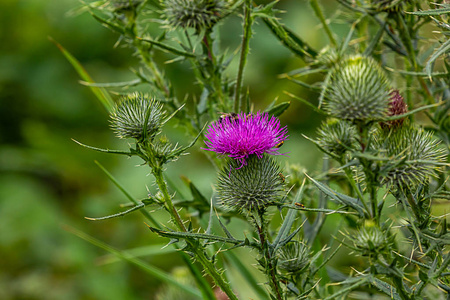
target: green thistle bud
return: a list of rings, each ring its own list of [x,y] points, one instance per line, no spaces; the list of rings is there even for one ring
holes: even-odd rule
[[[309,266],[310,262],[310,250],[308,246],[301,242],[294,241],[287,244],[279,250],[278,255],[278,266],[280,269],[288,274],[294,274],[298,273],[302,271]]]
[[[435,171],[439,171],[441,169],[439,165],[445,161],[446,154],[444,149],[440,147],[440,142],[433,138],[433,134],[414,127],[404,126],[399,129],[388,131],[380,130],[375,138],[375,146],[379,151],[383,151],[387,157],[391,158],[384,167],[384,182],[393,187],[401,188],[406,187],[411,188],[420,184],[426,183],[430,176],[435,175]]]
[[[162,104],[153,99],[151,99],[147,96],[139,93],[133,93],[122,98],[111,114],[111,127],[119,138],[133,138],[141,142],[146,137],[151,140],[160,131],[165,113],[162,110]]]
[[[355,128],[350,124],[348,122],[335,119],[328,119],[327,122],[323,123],[321,127],[318,131],[319,136],[316,142],[320,147],[333,156],[338,159],[342,158],[345,153],[349,150],[357,148],[356,132]]]
[[[225,166],[219,175],[217,186],[218,197],[221,204],[227,209],[240,212],[264,211],[266,207],[275,202],[279,201],[283,194],[284,188],[283,181],[280,175],[280,168],[276,163],[268,154],[259,159],[256,155],[252,155],[247,158],[245,166],[240,161],[233,159],[228,160],[229,164]]]
[[[369,225],[361,228],[354,236],[354,246],[360,251],[362,255],[366,255],[375,254],[379,253],[387,247],[389,243],[389,239],[385,234],[379,227],[374,225],[372,226]]]
[[[174,28],[180,27],[185,28],[194,28],[197,32],[203,29],[208,29],[214,26],[226,14],[227,2],[222,0],[165,0],[161,2],[165,8],[164,13],[169,25]]]
[[[326,98],[324,104],[324,109],[331,115],[340,119],[354,121],[367,121],[380,119],[386,116],[388,110],[389,96],[389,83],[379,64],[369,57],[355,56],[347,59],[331,71],[330,83],[326,91]]]

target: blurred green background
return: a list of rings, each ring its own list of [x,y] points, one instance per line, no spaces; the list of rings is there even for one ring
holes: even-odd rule
[[[82,63],[93,78],[99,82],[123,81],[134,79],[129,67],[138,68],[139,62],[130,49],[114,46],[118,36],[100,25],[88,14],[77,15],[72,13],[81,3],[75,0],[1,0],[0,5],[0,267],[0,299],[153,299],[162,288],[160,282],[136,268],[125,263],[101,264],[101,258],[106,253],[64,230],[66,225],[75,227],[117,248],[126,249],[152,244],[163,244],[168,241],[158,238],[147,229],[140,214],[135,213],[113,220],[94,222],[85,220],[83,216],[102,216],[120,211],[119,204],[127,201],[93,162],[98,159],[136,198],[146,198],[147,188],[154,191],[153,180],[147,168],[138,166],[139,160],[110,156],[87,150],[74,143],[73,138],[90,145],[108,148],[127,149],[126,142],[117,140],[109,129],[108,116],[89,89],[78,83],[78,75],[47,36],[52,37],[66,48]],[[256,109],[262,109],[277,97],[282,101],[291,100],[282,91],[288,91],[315,102],[317,96],[286,80],[279,79],[278,75],[302,66],[302,61],[295,57],[272,36],[261,21],[255,25],[249,60],[245,73],[245,81]],[[314,129],[320,122],[319,116],[306,107],[293,101],[291,107],[282,117],[282,123],[289,126],[290,140],[282,147],[290,155],[279,159],[282,165],[286,162],[298,163],[312,170],[320,168],[320,154],[301,134],[314,135]],[[185,176],[191,179],[208,198],[213,193],[211,178],[215,178],[214,170],[197,145],[185,156],[168,166],[168,173],[173,182],[187,191],[179,177]],[[318,50],[328,43],[307,1],[282,0],[277,7],[286,11],[281,17],[286,24]],[[161,55],[161,65],[180,95],[197,93],[188,65],[182,64],[163,65],[163,60],[174,57]],[[240,18],[230,18],[221,25],[222,47],[234,51],[240,43],[241,33]],[[148,262],[170,273],[176,265],[182,265],[178,255],[173,254],[145,258]],[[182,128],[174,128],[169,124],[164,130],[171,140],[186,144],[189,140]],[[321,1],[328,15],[335,14],[334,1]],[[334,25],[335,31],[345,33],[348,24]],[[236,76],[236,64],[232,64],[227,75]]]

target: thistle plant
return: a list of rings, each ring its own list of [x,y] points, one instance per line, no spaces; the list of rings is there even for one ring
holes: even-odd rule
[[[105,220],[141,210],[150,230],[176,249],[189,270],[195,285],[183,284],[161,271],[150,273],[192,296],[205,299],[217,299],[219,289],[230,299],[242,298],[246,291],[233,276],[238,271],[251,287],[250,299],[335,299],[359,293],[361,299],[383,296],[395,299],[429,299],[438,294],[443,298],[450,293],[449,270],[450,261],[448,225],[441,204],[450,199],[448,176],[450,88],[448,57],[448,4],[419,1],[359,1],[339,0],[337,19],[328,19],[317,0],[308,1],[330,43],[316,50],[301,36],[284,24],[276,1],[266,4],[245,0],[168,0],[164,1],[135,1],[109,2],[96,1],[85,7],[96,19],[118,35],[119,43],[132,49],[142,65],[132,81],[103,84],[88,83],[110,113],[112,129],[118,138],[131,140],[129,151],[111,150],[82,145],[99,152],[138,157],[149,169],[157,191],[138,201],[125,192],[132,205],[126,210],[113,215],[90,220]],[[247,94],[242,93],[248,56],[261,49],[250,49],[256,22],[264,25],[278,42],[306,65],[277,77],[309,89],[315,94],[303,95],[297,90],[284,93],[325,120],[310,140],[324,156],[321,170],[302,167],[303,148],[289,145],[288,124],[290,137],[301,137],[295,126],[297,111],[291,111],[290,117],[283,114],[292,108],[289,101],[273,102],[266,106],[268,99],[255,99],[252,86]],[[198,140],[201,148],[197,153],[217,171],[216,178],[199,178],[210,183],[210,198],[194,183],[197,179],[184,178],[190,195],[171,181],[165,167],[187,152]],[[227,15],[242,18],[242,29],[231,36],[241,37],[239,51],[227,51],[221,44],[221,33],[233,29],[227,25]],[[192,76],[184,79],[198,89],[189,93],[181,89],[169,74],[161,56],[182,68],[188,65]],[[193,140],[189,145],[181,146],[163,133],[170,119]],[[423,25],[433,21],[444,33],[435,44],[427,43],[430,34]],[[155,267],[127,255],[121,255],[124,259],[149,271]],[[335,23],[350,24],[346,36],[337,36],[334,30]],[[149,206],[166,214],[157,220],[148,211]],[[259,281],[253,277],[254,260],[264,279]],[[340,252],[348,248],[348,262],[339,259]],[[237,67],[236,79],[228,68],[233,61]],[[146,85],[149,94],[128,91],[140,90],[139,85]],[[236,248],[248,254],[243,259],[235,254]],[[284,144],[293,147],[288,158],[284,150]],[[302,76],[317,74],[304,82]],[[118,89],[111,94],[102,87]],[[351,259],[363,255],[369,259]],[[115,94],[125,95],[113,100]],[[290,160],[283,165],[281,159]]]

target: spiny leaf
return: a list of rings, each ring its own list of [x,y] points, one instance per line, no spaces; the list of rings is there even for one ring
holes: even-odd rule
[[[290,102],[284,102],[275,106],[270,108],[271,109],[267,109],[264,111],[269,113],[269,115],[272,115],[276,117],[280,116],[281,114],[289,108],[290,104]]]
[[[287,236],[295,220],[298,211],[290,209],[287,213],[282,225],[272,245],[273,247],[273,252],[277,252],[276,251],[280,246],[281,241]],[[291,204],[294,206],[295,203],[299,202],[299,201],[303,194],[305,182],[305,178],[302,184]]]
[[[86,145],[74,139],[72,139],[74,142],[86,148],[100,152],[108,153],[112,154],[116,154],[130,156],[137,156],[142,157],[142,154],[131,148],[129,152],[118,150],[114,150],[104,149]]]
[[[305,176],[309,178],[319,189],[331,198],[340,203],[353,208],[354,209],[361,215],[359,216],[364,216],[365,212],[363,206],[362,206],[358,203],[358,199],[342,194],[333,190],[327,186],[315,180],[311,177],[309,175],[305,174]]]
[[[446,7],[444,8],[427,10],[423,11],[411,12],[407,12],[405,13],[421,16],[433,16],[450,13],[450,7]]]
[[[96,83],[84,81],[80,80],[80,83],[86,86],[93,87],[128,87],[137,85],[143,82],[141,78],[130,81],[123,82],[107,83]]]
[[[245,241],[228,238],[223,237],[214,235],[197,233],[187,232],[164,231],[149,226],[149,229],[153,232],[161,236],[166,237],[173,238],[191,240],[189,241],[200,239],[205,239],[218,242],[230,243],[236,245],[241,245],[247,244]],[[253,243],[248,243],[248,246],[253,247],[257,247],[257,244]]]
[[[142,38],[138,37],[137,39],[151,44],[169,52],[176,55],[192,58],[196,58],[196,54],[192,53],[177,49],[173,47],[154,40],[149,38]]]
[[[426,72],[430,78],[431,80],[432,69],[437,58],[445,53],[450,51],[450,39],[448,39],[445,43],[440,46],[433,54],[428,61],[425,68]]]
[[[127,214],[139,209],[145,207],[145,203],[141,203],[125,211],[111,215],[110,215],[103,217],[91,218],[93,217],[85,217],[85,219],[96,221],[109,219],[126,215]]]
[[[309,57],[313,58],[317,56],[317,52],[314,50],[304,41],[289,29],[278,21],[278,20],[274,18],[262,17],[264,22],[280,42],[284,45],[295,54],[303,58]]]

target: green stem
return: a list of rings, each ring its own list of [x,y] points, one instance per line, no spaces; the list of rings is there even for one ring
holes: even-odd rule
[[[251,37],[252,33],[251,29],[253,21],[253,19],[251,16],[251,0],[246,0],[244,10],[244,31],[242,40],[241,53],[240,57],[238,73],[236,83],[235,97],[234,106],[234,112],[242,111],[247,112],[249,108],[245,106],[247,106],[245,101],[241,101],[240,95],[243,77],[243,73],[244,69],[246,63],[249,50],[249,44]]]
[[[202,41],[205,52],[207,53],[209,70],[208,71],[212,85],[214,88],[215,93],[219,103],[222,105],[222,109],[224,109],[225,103],[225,98],[223,94],[222,88],[222,84],[221,71],[217,69],[217,60],[214,54],[212,45],[213,41],[211,37],[211,31],[207,31],[204,36]]]
[[[170,91],[169,89],[164,82],[164,80],[160,72],[153,61],[149,54],[148,50],[144,49],[142,42],[136,39],[135,40],[135,44],[141,57],[143,61],[147,67],[153,74],[155,79],[155,83],[158,89],[159,89],[168,97],[170,97]]]
[[[412,298],[408,295],[409,293],[405,290],[402,279],[400,278],[395,276],[392,280],[396,287],[397,287],[397,291],[399,295],[403,300],[408,300]]]
[[[215,267],[213,263],[206,257],[204,252],[199,248],[197,244],[187,240],[187,242],[191,248],[193,253],[195,257],[203,266],[206,272],[212,277],[215,282],[222,290],[231,300],[238,300],[238,299],[232,290],[229,284],[223,279],[221,275]],[[158,165],[153,165],[152,169],[152,173],[154,174],[158,187],[163,196],[164,200],[164,204],[167,210],[171,215],[174,222],[178,229],[184,232],[187,232],[187,230],[173,203],[168,191],[167,185],[163,177],[162,168]]]
[[[264,221],[262,212],[258,212],[259,221],[255,220],[257,232],[260,240],[261,246],[261,251],[263,256],[265,260],[265,264],[264,268],[265,268],[266,275],[269,279],[270,286],[275,294],[277,300],[282,300],[282,291],[280,286],[279,281],[276,276],[276,267],[273,260],[271,251],[269,247],[269,243]],[[260,225],[258,224],[260,221]]]
[[[310,4],[314,11],[316,15],[319,19],[329,39],[331,44],[335,47],[337,47],[337,43],[327,23],[323,13],[321,9],[317,0],[310,0]]]
[[[356,191],[357,195],[360,199],[366,211],[367,216],[370,216],[370,210],[367,205],[360,189],[357,185],[351,173],[351,171],[349,167],[343,169],[352,188]]]

